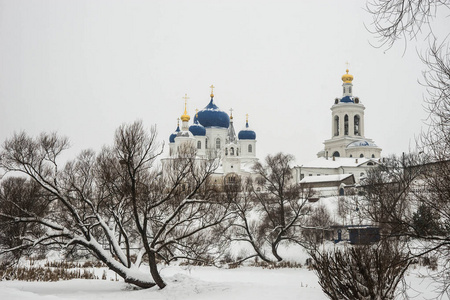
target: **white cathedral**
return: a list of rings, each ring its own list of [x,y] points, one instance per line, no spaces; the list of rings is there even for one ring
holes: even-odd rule
[[[196,112],[193,123],[189,125],[190,117],[187,112],[187,95],[185,95],[185,109],[183,114],[180,118],[182,122],[181,129],[178,123],[176,130],[170,135],[169,140],[170,157],[163,160],[163,164],[172,157],[176,157],[183,145],[189,144],[197,149],[197,156],[199,159],[211,157],[216,157],[220,158],[220,165],[212,176],[216,178],[233,178],[228,175],[247,176],[251,175],[253,163],[259,159],[256,156],[256,133],[249,126],[247,114],[245,127],[236,135],[233,122],[232,109],[230,115],[220,109],[214,102],[214,87],[212,84],[209,104],[201,110]]]
[[[365,107],[358,97],[353,97],[353,76],[349,74],[348,68],[342,78],[343,94],[341,98],[336,98],[331,108],[331,138],[325,140],[323,149],[317,153],[317,159],[302,165],[294,168],[294,177],[296,182],[318,188],[329,188],[329,194],[337,189],[341,195],[344,187],[353,185],[366,175],[368,170],[372,168],[379,163],[382,149],[375,144],[373,140],[365,137],[364,114]]]
[[[343,94],[341,98],[336,98],[331,108],[331,138],[325,140],[323,149],[317,153],[318,159],[293,168],[294,181],[323,191],[322,196],[338,192],[342,193],[344,187],[353,185],[366,175],[368,170],[379,163],[382,149],[375,144],[373,140],[365,137],[364,114],[365,107],[358,97],[353,97],[353,76],[349,74],[348,68],[342,78]],[[252,176],[252,166],[258,159],[256,155],[256,133],[249,127],[247,114],[245,127],[236,135],[233,122],[232,110],[230,115],[220,109],[214,102],[214,86],[211,86],[210,102],[206,107],[196,112],[192,125],[188,124],[191,119],[187,112],[187,96],[185,96],[185,109],[181,119],[182,123],[169,138],[170,156],[162,160],[163,164],[177,155],[180,148],[187,143],[197,149],[197,158],[220,157],[220,165],[212,176],[216,179],[221,178],[232,178],[236,176]]]

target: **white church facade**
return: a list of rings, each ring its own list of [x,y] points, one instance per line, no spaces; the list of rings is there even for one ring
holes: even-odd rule
[[[218,107],[214,102],[214,86],[211,86],[210,102],[200,111],[197,110],[192,124],[189,124],[190,118],[187,112],[187,96],[184,97],[185,101],[185,109],[183,114],[180,118],[182,122],[181,127],[177,124],[177,129],[169,136],[169,157],[162,160],[163,164],[172,158],[177,156],[179,151],[184,145],[189,144],[196,149],[196,153],[198,160],[213,157],[219,158],[220,164],[213,174],[213,178],[230,178],[234,176],[250,176],[252,172],[251,170],[253,165],[258,159],[256,155],[256,132],[249,127],[247,114],[245,127],[236,134],[234,127],[232,111],[229,115]]]
[[[329,188],[327,194],[337,192],[342,193],[344,187],[352,184],[349,181],[343,182],[335,178],[351,178],[343,175],[352,175],[355,184],[368,173],[367,171],[377,165],[381,156],[382,149],[376,145],[373,140],[365,136],[364,115],[365,107],[358,97],[353,97],[353,77],[347,69],[345,74],[342,77],[343,94],[341,98],[336,98],[331,108],[331,138],[325,140],[323,149],[316,154],[318,158],[302,165],[294,168],[294,177],[297,182],[306,186],[309,185],[317,187],[323,186]]]

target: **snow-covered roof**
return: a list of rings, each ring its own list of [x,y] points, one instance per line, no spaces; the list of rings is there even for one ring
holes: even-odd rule
[[[348,145],[347,144],[347,148],[364,147],[378,147],[375,143],[365,140],[358,140],[353,142]]]
[[[253,167],[255,162],[253,161],[251,162],[249,162],[241,164],[241,171],[243,171],[249,173],[253,173]]]
[[[321,157],[302,165],[302,168],[329,168],[334,169],[332,168],[349,167],[357,167],[366,163],[370,161],[377,163],[377,159],[365,158],[354,158],[340,157],[330,158],[327,159],[323,157]]]
[[[338,182],[346,179],[354,175],[350,174],[338,174],[337,175],[333,175],[313,176],[308,176],[303,178],[300,182],[301,183],[310,183],[329,182]]]

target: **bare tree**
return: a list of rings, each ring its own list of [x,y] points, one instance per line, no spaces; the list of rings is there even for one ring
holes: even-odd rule
[[[83,151],[78,157],[61,168],[58,163],[59,154],[68,147],[67,139],[58,137],[54,134],[43,134],[34,140],[23,133],[15,135],[4,143],[1,155],[1,164],[5,170],[22,172],[50,195],[47,200],[48,212],[42,216],[36,215],[27,216],[1,212],[2,217],[17,222],[38,224],[47,229],[39,236],[26,236],[22,238],[23,246],[55,244],[65,247],[78,245],[86,249],[129,283],[145,288],[157,285],[162,289],[166,285],[159,273],[157,266],[159,260],[169,261],[179,258],[206,260],[213,250],[208,239],[220,230],[217,225],[229,217],[228,205],[216,190],[210,187],[208,180],[217,165],[217,160],[196,160],[195,151],[188,147],[182,151],[180,156],[169,161],[163,171],[155,165],[155,161],[162,152],[162,147],[156,141],[156,131],[153,127],[148,134],[140,121],[129,125],[122,125],[116,132],[114,146],[105,148],[97,155],[92,151]],[[143,258],[147,258],[151,276],[137,270]]]
[[[393,156],[385,159],[385,161],[376,168],[369,171],[366,177],[361,183],[364,195],[361,200],[361,211],[368,219],[382,228],[384,234],[388,236],[405,234],[409,229],[408,226],[414,207],[412,201],[412,193],[414,189],[418,188],[417,184],[423,173],[423,166],[426,162],[421,155],[413,154],[404,155],[400,158]]]
[[[381,45],[390,47],[397,41],[401,39],[408,40],[415,39],[419,33],[427,31],[423,28],[428,26],[428,34],[432,36],[433,34],[430,24],[436,15],[437,11],[443,9],[448,9],[450,4],[449,0],[441,0],[437,1],[429,0],[374,0],[368,2],[366,6],[367,10],[373,17],[373,21],[369,30],[378,38]]]
[[[423,73],[423,85],[427,87],[428,94],[425,98],[426,106],[429,117],[427,121],[428,129],[420,134],[417,142],[418,152],[426,158],[426,162],[421,163],[420,171],[421,175],[414,182],[416,186],[413,192],[409,191],[407,198],[413,202],[413,215],[399,217],[404,224],[406,235],[422,241],[426,241],[421,249],[416,250],[417,255],[428,255],[430,252],[444,260],[443,269],[438,279],[443,282],[443,293],[449,293],[450,282],[448,272],[450,264],[448,253],[450,245],[449,236],[450,212],[449,208],[450,190],[450,58],[450,50],[448,36],[438,38],[433,30],[433,21],[441,12],[449,12],[450,4],[449,0],[435,1],[375,0],[368,3],[367,7],[369,12],[373,15],[373,27],[372,31],[379,39],[381,45],[392,46],[397,40],[404,39],[405,41],[414,39],[420,32],[428,36],[429,48],[420,56],[426,69]],[[433,218],[433,222],[423,222],[427,216]]]
[[[294,159],[292,155],[279,153],[273,156],[268,154],[263,165],[258,162],[254,165],[253,169],[257,176],[255,180],[247,179],[242,186],[242,191],[234,200],[234,207],[238,217],[234,225],[234,234],[232,238],[235,241],[241,241],[250,243],[256,254],[249,257],[258,256],[267,263],[273,260],[266,253],[265,249],[269,248],[276,261],[281,261],[282,257],[278,254],[278,248],[282,241],[300,243],[304,240],[302,236],[302,229],[306,224],[306,216],[310,210],[307,206],[307,200],[312,190],[305,190],[293,182],[290,165]]]
[[[338,248],[331,252],[322,253],[318,251],[310,253],[313,260],[312,266],[319,278],[319,282],[324,292],[330,299],[337,300],[341,300],[345,299],[352,300],[359,299],[363,300],[394,299],[397,287],[401,281],[405,272],[410,264],[406,254],[402,253],[397,243],[392,241],[371,245],[365,245],[346,248],[342,250]]]
[[[46,205],[45,196],[39,185],[24,178],[20,177],[7,177],[0,184],[0,211],[2,214],[13,215],[24,217],[42,216],[48,209]],[[16,222],[13,220],[0,216],[0,252],[4,249],[10,249],[9,253],[16,259],[20,258],[22,253],[30,244],[24,243],[20,237],[25,236],[37,236],[42,233],[41,227],[32,224]],[[9,263],[15,262],[15,259],[4,259],[3,261]]]
[[[441,266],[436,279],[442,283],[441,292],[448,295],[449,289],[448,272],[450,264],[448,253],[450,249],[450,186],[450,164],[449,160],[435,161],[423,153],[417,154],[404,155],[400,158],[392,157],[370,172],[363,183],[364,197],[362,197],[362,208],[365,215],[381,228],[382,238],[390,240],[394,237],[406,241],[414,240],[414,242],[405,244],[410,260],[431,255],[440,260]]]

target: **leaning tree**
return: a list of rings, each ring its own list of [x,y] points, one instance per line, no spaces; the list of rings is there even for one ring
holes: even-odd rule
[[[116,132],[113,146],[105,147],[97,154],[90,150],[83,151],[77,158],[61,166],[59,160],[61,153],[68,148],[68,140],[53,134],[42,134],[36,138],[20,133],[5,141],[1,153],[1,166],[8,172],[19,172],[41,187],[48,195],[40,200],[48,208],[43,215],[22,207],[20,202],[13,203],[20,208],[20,213],[1,211],[1,217],[17,223],[37,224],[44,230],[38,235],[22,235],[20,247],[25,248],[53,244],[65,248],[76,245],[85,249],[119,275],[127,282],[143,288],[156,286],[164,288],[166,284],[159,274],[157,263],[161,261],[169,262],[180,257],[210,263],[213,256],[218,250],[211,241],[221,238],[223,228],[220,224],[230,218],[226,199],[211,182],[210,177],[218,164],[217,159],[197,159],[195,150],[189,145],[179,150],[179,155],[165,161],[163,168],[159,167],[156,160],[162,152],[162,145],[156,142],[156,131],[154,127],[147,132],[140,121],[129,125],[122,125]],[[143,261],[148,262],[149,274],[138,270]]]

